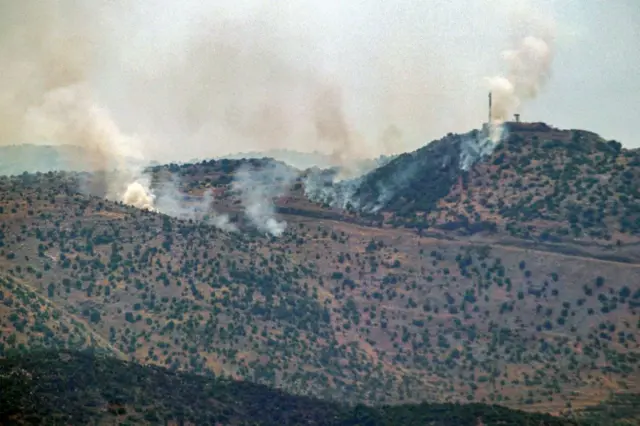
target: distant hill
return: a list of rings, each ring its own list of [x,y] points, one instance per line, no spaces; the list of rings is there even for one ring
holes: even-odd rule
[[[157,367],[146,367],[113,359],[91,352],[70,352],[36,351],[31,353],[17,353],[6,359],[0,359],[0,423],[17,425],[39,423],[46,419],[47,424],[94,424],[98,423],[157,424],[171,422],[175,424],[274,425],[398,425],[469,426],[484,425],[519,426],[529,424],[547,426],[578,425],[573,421],[547,415],[526,413],[495,406],[476,404],[463,405],[445,404],[428,404],[373,408],[364,406],[351,407],[330,402],[290,395],[258,385],[190,374],[176,373]]]
[[[256,158],[270,158],[287,164],[300,170],[304,170],[313,168],[326,169],[331,169],[338,166],[333,157],[329,154],[325,154],[317,151],[309,153],[285,149],[276,149],[274,150],[249,152],[228,155],[218,158],[222,159],[238,160]],[[376,158],[355,160],[352,166],[356,174],[360,174],[365,173],[392,160],[396,156],[387,156],[383,155]]]
[[[4,146],[0,147],[0,175],[17,175],[25,172],[29,173],[44,172],[62,170],[72,170],[81,171],[81,165],[72,158],[81,158],[84,154],[81,148],[73,146],[65,146],[61,147],[51,146],[29,145],[16,145],[14,146]]]
[[[0,175],[10,176],[25,173],[44,173],[52,171],[74,171],[78,172],[91,171],[107,168],[113,168],[118,165],[112,161],[106,164],[91,154],[83,147],[71,145],[37,145],[23,144],[21,145],[0,146]],[[146,164],[142,161],[132,158],[124,158],[123,163],[142,167]]]
[[[220,157],[219,159],[226,159],[237,160],[255,158],[272,158],[278,161],[281,161],[301,170],[314,167],[325,168],[330,168],[336,166],[330,155],[319,152],[302,152],[285,149],[275,149],[264,151],[256,151],[232,154]]]
[[[115,167],[119,164],[111,159],[106,164],[100,163],[83,147],[71,145],[44,145],[22,144],[20,145],[0,146],[0,176],[4,175],[8,176],[26,173],[44,173],[52,171],[68,171],[83,172]],[[318,152],[307,153],[284,149],[247,152],[233,154],[214,159],[195,159],[189,162],[177,162],[176,165],[187,165],[218,160],[271,159],[284,163],[299,170],[305,170],[311,168],[332,169],[337,166],[331,155]],[[355,160],[352,166],[354,174],[363,174],[391,161],[396,156],[381,156],[373,159]],[[131,158],[125,158],[123,163],[140,167],[158,167],[163,165],[155,161],[144,161]]]

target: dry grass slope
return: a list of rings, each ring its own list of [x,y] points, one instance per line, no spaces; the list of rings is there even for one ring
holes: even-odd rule
[[[514,131],[507,142],[454,186],[433,212],[386,214],[390,222],[409,227],[369,226],[352,214],[330,210],[303,199],[300,181],[279,205],[287,209],[289,226],[282,238],[269,238],[250,231],[230,235],[205,225],[141,211],[77,193],[73,175],[54,173],[0,179],[0,348],[71,347],[94,346],[121,357],[174,370],[216,374],[258,382],[294,392],[358,402],[445,401],[492,402],[528,410],[563,412],[596,404],[616,392],[639,392],[640,311],[640,272],[635,228],[621,226],[633,220],[635,182],[625,177],[633,168],[615,166],[635,155],[604,142],[580,158],[568,147],[593,137],[574,132],[557,134],[557,152],[545,157],[535,147],[535,131],[526,139]],[[180,174],[185,188],[198,195],[205,187],[217,189],[219,210],[239,213],[235,197],[227,190],[233,172],[241,162],[223,161],[171,167],[156,171]],[[464,213],[469,223],[494,220],[498,226],[491,232],[460,233],[460,229],[439,229]],[[611,191],[593,170],[601,170],[627,197]],[[574,211],[581,201],[599,209],[595,216]],[[563,164],[567,171],[552,182],[551,168]],[[563,241],[566,226],[581,241]],[[429,230],[412,229],[421,220],[429,220]],[[542,206],[538,217],[530,213],[531,205]],[[609,213],[618,199],[617,216]],[[595,218],[592,226],[586,226],[585,217]]]

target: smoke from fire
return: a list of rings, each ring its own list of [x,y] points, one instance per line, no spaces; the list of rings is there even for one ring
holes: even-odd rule
[[[488,78],[488,84],[493,96],[492,120],[496,125],[510,118],[512,114],[519,112],[524,102],[536,98],[549,79],[555,52],[554,45],[554,21],[549,17],[536,14],[529,3],[522,2],[513,20],[518,23],[518,27],[514,29],[513,40],[514,45],[509,49],[502,52],[502,59],[506,69],[504,74]]]
[[[460,41],[456,28],[477,28],[479,19],[473,16],[488,8],[470,3],[454,25],[446,13],[410,2],[401,9],[384,2],[351,4],[310,0],[274,2],[206,2],[195,0],[173,2],[98,0],[90,5],[71,0],[0,2],[0,146],[23,143],[76,145],[85,148],[86,156],[72,159],[88,170],[118,170],[94,185],[108,197],[140,208],[157,209],[157,199],[141,166],[145,161],[216,156],[240,150],[289,148],[305,151],[320,150],[331,154],[335,164],[348,176],[358,159],[403,152],[446,130],[475,127],[483,112],[481,76],[468,72],[479,58],[465,58],[454,53]],[[504,78],[493,80],[497,119],[518,108],[519,103],[535,94],[547,78],[553,51],[545,38],[530,37],[504,58],[511,64]],[[465,45],[483,44],[470,33]],[[478,103],[460,102],[477,92]]]
[[[0,81],[0,145],[30,143],[69,144],[83,147],[85,156],[72,159],[90,170],[119,170],[115,175],[93,185],[103,189],[105,196],[141,208],[153,208],[153,198],[139,170],[126,164],[126,158],[143,158],[140,141],[134,136],[125,134],[116,123],[108,110],[98,102],[91,84],[92,72],[92,58],[91,23],[84,19],[86,11],[70,2],[61,1],[39,2],[27,0],[23,2],[3,2],[0,8],[0,55],[3,72]]]

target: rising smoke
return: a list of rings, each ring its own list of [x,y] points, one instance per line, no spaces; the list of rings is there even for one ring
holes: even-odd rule
[[[30,106],[38,106],[48,91],[80,84],[87,99],[104,110],[123,135],[134,135],[140,152],[159,161],[217,156],[232,150],[290,148],[306,151],[318,149],[334,155],[338,164],[354,158],[400,153],[442,130],[434,126],[450,129],[451,124],[468,127],[477,123],[483,105],[462,108],[452,96],[474,85],[449,47],[456,41],[447,39],[447,34],[409,13],[381,4],[360,4],[361,13],[352,13],[351,6],[309,0],[268,3],[248,1],[240,5],[224,2],[188,1],[160,6],[148,0],[133,2],[99,0],[90,6],[70,0],[53,0],[44,5],[32,0],[2,3],[0,11],[3,16],[2,61],[11,64],[2,99],[19,98],[3,105],[3,118],[13,117],[14,131],[3,133],[2,143],[42,142],[42,135],[23,135],[25,110]],[[339,24],[346,20],[362,31],[355,31]],[[388,19],[390,13],[400,14],[396,19]]]
[[[84,147],[82,158],[73,159],[89,171],[118,169],[118,173],[101,182],[94,182],[93,188],[101,188],[107,198],[120,200],[140,208],[153,208],[153,198],[139,169],[131,166],[127,159],[142,157],[140,142],[134,137],[124,134],[112,118],[108,110],[100,105],[90,84],[91,72],[91,47],[90,33],[91,23],[84,19],[86,11],[74,3],[62,1],[40,2],[27,0],[23,2],[2,2],[0,9],[2,32],[0,36],[0,55],[3,71],[0,88],[0,145],[24,143],[66,144]]]
[[[276,220],[275,213],[274,198],[285,195],[298,175],[295,170],[279,162],[270,162],[259,168],[252,168],[248,164],[236,171],[232,185],[233,190],[238,192],[246,214],[252,224],[260,231],[276,236],[282,235],[286,229],[286,222]]]
[[[218,214],[213,208],[213,196],[212,191],[206,191],[201,197],[187,196],[180,188],[180,182],[178,178],[174,176],[170,176],[158,184],[154,194],[154,203],[153,208],[164,214],[184,220],[191,220],[203,223],[207,223],[227,232],[234,232],[238,230],[236,226],[230,222],[228,215],[224,214]]]
[[[159,193],[152,191],[141,165],[150,160],[175,160],[183,156],[204,158],[241,150],[291,148],[303,151],[320,150],[329,154],[340,171],[337,179],[356,176],[358,159],[402,152],[446,131],[475,127],[483,114],[481,76],[468,73],[481,58],[456,55],[460,40],[456,28],[476,28],[487,6],[460,6],[470,13],[458,15],[454,24],[449,14],[414,2],[401,9],[380,0],[369,4],[307,0],[274,2],[208,2],[193,0],[174,2],[99,0],[90,4],[69,0],[0,2],[0,145],[27,143],[70,144],[84,147],[87,155],[75,160],[90,170],[117,170],[89,189],[140,208],[160,210],[168,208]],[[499,118],[513,111],[545,82],[553,49],[544,50],[538,39],[550,46],[550,39],[533,32],[506,57],[510,66],[504,78],[494,81]],[[267,203],[256,201],[257,194],[247,189],[244,193],[249,216],[259,228],[282,232]],[[477,44],[476,52],[486,52],[486,45],[471,34],[465,45]],[[250,172],[236,176],[237,186],[243,188]],[[465,101],[471,97],[479,99],[477,103]]]
[[[505,74],[486,79],[493,97],[493,105],[489,133],[474,133],[466,136],[460,143],[459,166],[461,170],[469,170],[473,164],[492,153],[499,141],[506,137],[507,129],[502,124],[521,108],[524,103],[535,98],[540,92],[550,77],[554,53],[553,47],[555,24],[552,18],[542,15],[530,2],[522,0],[517,2],[510,16],[513,26],[510,37],[514,44],[513,48],[502,51],[502,59],[506,68]],[[395,172],[386,182],[378,181],[376,185],[377,199],[374,204],[362,205],[356,195],[367,176],[362,175],[342,181],[334,175],[320,172],[312,172],[305,178],[306,195],[313,200],[341,208],[351,207],[369,212],[377,212],[392,198],[398,190],[409,185],[421,166],[420,161],[413,161],[406,167]],[[323,132],[338,141],[347,139],[349,133],[341,130],[347,127],[339,120],[335,119],[331,121],[340,125],[330,127],[337,130],[333,133]],[[386,141],[397,141],[402,139],[402,130],[392,125],[382,135],[383,146]],[[334,96],[333,105],[341,105]],[[497,1],[504,8],[507,3]],[[350,144],[344,143],[346,149]]]
[[[520,23],[512,35],[514,46],[502,52],[502,57],[506,70],[505,74],[492,77],[488,79],[488,84],[493,96],[492,120],[495,124],[499,124],[509,119],[513,113],[519,112],[524,102],[535,99],[550,77],[555,50],[554,45],[554,23],[552,19],[533,12],[531,7],[518,9],[516,22]]]

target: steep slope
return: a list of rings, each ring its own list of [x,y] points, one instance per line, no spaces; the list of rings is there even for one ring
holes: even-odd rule
[[[93,347],[120,358],[125,358],[124,354],[115,348],[99,334],[94,331],[85,318],[76,316],[58,306],[32,289],[30,285],[14,277],[0,276],[0,328],[0,354],[11,348],[41,347],[76,348]],[[99,312],[94,310],[88,316],[93,323],[99,316]]]
[[[605,140],[593,133],[579,130],[559,130],[542,123],[506,123],[504,139],[493,149],[475,149],[491,155],[465,156],[459,146],[479,146],[468,141],[481,132],[446,138],[411,154],[407,154],[370,174],[358,193],[361,200],[380,199],[386,192],[385,202],[379,206],[389,223],[425,228],[460,229],[469,232],[483,231],[504,233],[521,238],[534,238],[542,241],[581,240],[617,243],[637,242],[640,231],[640,189],[638,185],[640,174],[640,151],[623,149],[618,142]],[[385,179],[392,182],[399,177],[402,184],[394,187],[385,186]],[[403,178],[402,171],[409,171],[410,179]],[[459,167],[463,162],[469,167]]]
[[[435,141],[416,151],[404,154],[364,176],[353,196],[354,203],[365,211],[393,211],[400,215],[418,211],[431,211],[440,199],[447,195],[451,187],[455,185],[464,171],[474,162],[480,160],[485,153],[490,152],[493,145],[484,132],[473,131],[466,134],[458,135],[450,134],[439,140]]]
[[[173,373],[161,368],[145,367],[108,358],[89,352],[54,352],[39,351],[0,359],[0,422],[14,424],[37,424],[46,419],[47,424],[163,424],[286,425],[397,425],[469,426],[484,425],[577,425],[575,421],[543,415],[509,410],[498,406],[478,405],[428,404],[373,408],[361,406],[351,407],[313,399],[291,396],[262,386],[188,374]]]
[[[640,280],[640,269],[637,264],[592,259],[509,245],[487,245],[479,239],[434,239],[407,230],[367,227],[352,223],[287,214],[288,230],[278,239],[250,233],[228,234],[209,226],[142,211],[75,193],[74,175],[52,174],[0,179],[0,271],[16,285],[29,286],[70,318],[77,318],[119,352],[142,363],[163,365],[175,370],[222,373],[299,392],[353,401],[388,402],[428,400],[451,401],[495,401],[504,405],[556,412],[598,403],[617,390],[638,390],[639,339],[637,322],[640,294],[632,285]],[[7,320],[1,338],[7,349],[28,341],[32,329]],[[24,305],[28,316],[38,306]]]
[[[469,206],[467,215],[471,221],[496,217],[500,227],[513,235],[526,237],[532,235],[543,239],[581,238],[589,240],[623,242],[638,236],[638,212],[640,208],[640,195],[637,178],[640,172],[640,151],[622,149],[620,144],[614,141],[605,141],[595,134],[579,130],[563,131],[512,124],[508,137],[496,150],[488,161],[480,163],[472,170],[464,194],[458,189],[449,195],[460,202],[453,208],[442,203],[439,220],[451,213],[461,213],[463,203]]]

